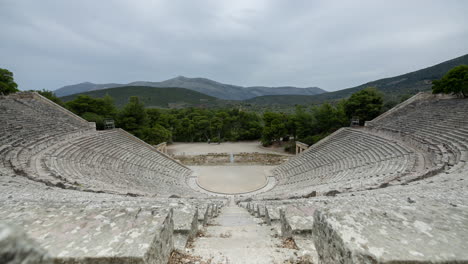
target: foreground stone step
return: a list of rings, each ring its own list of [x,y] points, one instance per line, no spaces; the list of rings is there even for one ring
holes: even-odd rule
[[[173,248],[173,210],[164,208],[134,207],[109,208],[93,206],[74,206],[70,205],[56,206],[52,204],[45,210],[36,204],[30,203],[10,205],[3,205],[0,214],[0,221],[24,227],[27,235],[37,242],[42,248],[46,250],[54,263],[80,263],[84,264],[93,263],[109,264],[114,263],[166,263]],[[41,263],[39,262],[20,262],[24,263]]]
[[[321,209],[316,213],[312,230],[312,235],[319,257],[320,263],[468,263],[468,250],[466,242],[468,238],[468,211],[464,207],[446,206],[433,202],[424,204],[424,201],[412,201],[405,206],[386,205],[378,204],[363,206],[348,204],[338,205],[332,208]]]
[[[200,256],[205,261],[213,263],[289,263],[294,263],[297,259],[298,250],[291,248],[287,248],[289,245],[283,245],[283,241],[274,230],[270,226],[264,225],[262,221],[251,216],[245,209],[232,205],[222,209],[221,214],[210,222],[207,227],[192,244],[193,248],[188,248],[185,250],[194,256]]]
[[[45,264],[52,264],[52,260],[45,250],[40,247],[37,243],[28,237],[27,237],[25,233],[12,225],[8,225],[4,223],[0,223],[0,262],[4,264],[26,263]]]

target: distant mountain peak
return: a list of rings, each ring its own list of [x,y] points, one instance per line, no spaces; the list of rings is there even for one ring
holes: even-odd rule
[[[109,83],[105,84],[96,84],[88,82],[85,82],[74,85],[65,86],[55,91],[55,94],[60,97],[84,92],[124,86],[141,86],[160,87],[171,88],[169,87],[185,88],[222,99],[233,100],[243,100],[264,95],[313,95],[327,92],[317,87],[305,88],[300,88],[287,86],[283,87],[266,87],[262,86],[250,87],[246,87],[222,83],[210,79],[199,77],[193,77],[193,78],[180,75],[173,78],[159,82],[137,81],[126,84]]]

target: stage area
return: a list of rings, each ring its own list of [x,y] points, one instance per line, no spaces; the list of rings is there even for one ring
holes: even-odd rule
[[[264,153],[280,153],[285,154],[285,153],[282,147],[274,148],[265,148],[261,146],[260,142],[253,141],[255,142],[227,142],[219,144],[215,143],[210,144],[206,143],[175,143],[168,145],[168,153],[171,155],[201,155],[209,153],[240,153],[244,152],[251,153],[255,152]]]
[[[208,191],[227,194],[236,194],[250,192],[257,190],[263,187],[267,184],[267,177],[272,174],[269,172],[276,166],[189,166],[194,172],[193,176],[197,176],[197,182],[200,187]]]

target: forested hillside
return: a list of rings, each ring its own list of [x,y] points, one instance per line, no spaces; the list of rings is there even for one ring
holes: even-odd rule
[[[94,97],[84,94],[80,94],[73,99],[64,103],[51,92],[47,91],[38,91],[44,96],[65,107],[76,114],[91,122],[95,122],[98,129],[103,129],[105,119],[114,119],[117,127],[120,127],[151,144],[157,144],[164,141],[207,142],[250,140],[261,140],[264,145],[279,144],[289,141],[290,137],[307,143],[312,144],[341,127],[348,125],[351,117],[358,116],[361,121],[370,120],[379,114],[384,108],[381,94],[375,89],[365,89],[336,105],[331,105],[327,103],[314,107],[296,107],[295,111],[288,113],[266,111],[261,114],[236,107],[229,107],[213,109],[202,107],[186,107],[178,109],[151,108],[144,104],[145,96],[130,96],[127,103],[122,108],[117,108],[110,93],[102,93],[103,97]],[[288,149],[294,149],[292,144],[286,143]],[[121,90],[121,87],[109,90]],[[130,87],[130,92],[135,87]]]
[[[159,82],[138,81],[127,84],[118,84],[114,83],[100,84],[96,84],[88,82],[65,86],[54,91],[57,96],[61,97],[79,93],[111,88],[129,86],[141,86],[165,88],[171,87],[180,88],[184,88],[206,94],[220,99],[229,100],[243,100],[252,98],[257,96],[268,95],[297,94],[295,95],[313,95],[327,92],[317,87],[313,87],[301,88],[289,86],[275,87],[256,86],[252,87],[246,87],[235,85],[221,83],[205,78],[190,78],[182,76],[178,76],[178,77]]]
[[[87,95],[96,98],[100,98],[108,95],[113,98],[117,107],[121,107],[126,104],[131,96],[139,96],[140,101],[144,103],[146,107],[159,107],[166,108],[173,107],[171,108],[209,105],[216,104],[217,98],[194,91],[182,88],[162,88],[139,86],[126,86],[124,87],[112,88],[92,91],[63,97],[61,99],[65,102],[71,101],[79,95]]]

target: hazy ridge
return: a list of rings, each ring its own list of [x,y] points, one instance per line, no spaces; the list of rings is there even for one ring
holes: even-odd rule
[[[116,87],[129,86],[136,86],[159,87],[168,88],[173,87],[190,89],[199,92],[222,99],[229,100],[244,100],[265,95],[283,95],[287,94],[306,95],[313,95],[327,92],[317,87],[301,88],[288,86],[280,87],[267,87],[263,86],[245,87],[217,82],[206,78],[190,78],[182,76],[178,76],[178,77],[160,82],[152,82],[138,81],[125,84],[110,83],[104,84],[96,84],[88,82],[65,86],[54,91],[57,96],[61,97],[73,94]]]

